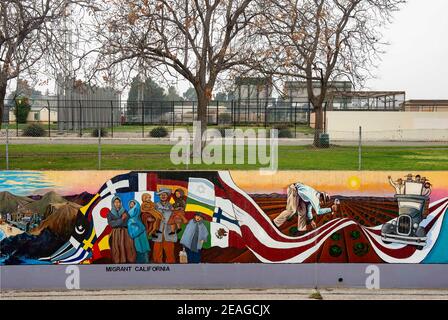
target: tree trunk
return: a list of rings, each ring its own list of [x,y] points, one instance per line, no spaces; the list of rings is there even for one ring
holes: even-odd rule
[[[198,97],[198,101],[197,120],[201,122],[201,134],[203,134],[207,128],[207,109],[209,102],[208,98],[203,95],[199,96]]]
[[[0,84],[0,128],[2,127],[3,123],[3,115],[5,111],[5,107],[4,102],[6,94],[7,84],[6,82],[1,81]]]
[[[192,155],[194,158],[201,159],[202,152],[205,146],[205,140],[202,139],[203,135],[207,128],[207,109],[209,101],[205,94],[201,93],[197,91],[197,121],[199,121],[201,125],[201,132],[196,134],[193,141],[194,146],[193,147],[193,153]]]
[[[316,105],[314,106],[315,116],[315,122],[314,141],[314,146],[317,147],[321,147],[320,138],[320,134],[323,133],[323,119],[324,121],[323,108],[321,103],[320,105]]]

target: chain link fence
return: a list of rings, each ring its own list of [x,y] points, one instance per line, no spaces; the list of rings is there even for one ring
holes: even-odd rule
[[[98,137],[89,139],[83,138],[72,139],[66,138],[27,139],[10,137],[10,130],[5,125],[2,130],[3,134],[0,150],[0,169],[12,170],[93,170],[122,169],[139,170],[202,169],[213,170],[217,169],[244,170],[256,169],[262,166],[258,163],[248,163],[249,139],[243,137],[245,144],[245,161],[242,165],[235,162],[226,164],[225,152],[226,144],[220,149],[223,155],[221,163],[210,165],[198,165],[188,164],[174,165],[171,160],[170,153],[174,144],[168,139],[135,139],[137,140]],[[327,146],[321,141],[321,149],[313,146],[314,136],[312,131],[303,138],[294,138],[294,127],[283,127],[281,133],[287,131],[290,138],[279,138],[278,143],[278,169],[289,170],[405,170],[409,169],[420,170],[448,170],[448,139],[441,141],[428,141],[394,140],[386,141],[374,140],[380,133],[364,131],[360,128],[357,132],[338,132],[348,139],[336,141],[331,134],[326,139]],[[267,139],[266,153],[270,154],[271,150]],[[420,135],[430,135],[429,131],[421,130]],[[400,133],[391,131],[385,134],[398,135]],[[236,150],[235,139],[232,148]],[[448,134],[448,130],[440,134]],[[415,131],[407,134],[416,134]]]
[[[6,100],[3,123],[8,125],[11,137],[86,137],[97,136],[99,132],[109,137],[128,138],[141,138],[150,137],[150,132],[156,127],[162,126],[172,130],[177,127],[191,127],[193,121],[197,119],[198,106],[196,101],[141,101],[121,102],[117,100],[61,100],[56,98],[52,99],[25,101],[19,100]],[[207,108],[207,122],[210,127],[237,127],[242,126],[267,127],[283,125],[302,127],[310,124],[310,109],[307,101],[287,101],[275,99],[245,99],[225,101],[211,101]]]
[[[17,100],[5,102],[7,106],[0,132],[2,147],[0,151],[0,167],[6,169],[68,169],[204,169],[254,169],[257,165],[233,166],[174,166],[170,159],[171,143],[168,138],[171,132],[177,128],[185,128],[193,134],[193,122],[197,117],[197,101],[167,101],[121,102],[114,100],[60,100],[56,99],[34,100],[28,104],[26,113],[17,112],[23,105]],[[208,127],[219,129],[223,135],[225,129],[252,129],[255,135],[262,130],[278,129],[279,143],[279,169],[333,169],[348,170],[381,169],[385,162],[392,163],[389,167],[399,169],[401,165],[417,164],[427,169],[442,169],[448,162],[448,129],[405,130],[398,128],[374,131],[361,128],[342,130],[328,126],[327,120],[321,134],[315,138],[314,117],[307,102],[302,100],[287,101],[277,99],[211,101],[207,111]],[[343,112],[352,110],[332,109],[345,119]],[[321,148],[313,148],[317,143]],[[387,111],[380,108],[374,111]]]

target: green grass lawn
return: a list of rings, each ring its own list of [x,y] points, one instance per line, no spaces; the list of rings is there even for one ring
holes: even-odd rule
[[[78,169],[93,170],[98,169],[98,150],[96,145],[9,145],[10,170],[74,170]],[[102,169],[148,170],[183,169],[201,169],[210,170],[219,169],[242,170],[253,170],[264,166],[259,164],[249,165],[234,164],[230,165],[221,164],[209,165],[172,165],[170,158],[171,146],[163,145],[102,145]],[[364,147],[362,154],[362,170],[448,170],[448,147]],[[308,146],[279,146],[279,169],[284,170],[358,170],[358,147],[333,147],[329,149],[318,149]],[[0,148],[0,169],[6,168],[4,144]]]

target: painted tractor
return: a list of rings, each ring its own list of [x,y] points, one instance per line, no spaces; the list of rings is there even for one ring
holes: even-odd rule
[[[397,199],[399,208],[399,217],[383,225],[381,232],[383,242],[387,244],[390,243],[398,243],[417,246],[415,247],[420,250],[426,245],[427,238],[425,229],[420,224],[423,219],[429,201],[429,197],[424,195],[424,184],[419,182],[413,182],[405,181],[404,194],[396,194],[395,197]]]

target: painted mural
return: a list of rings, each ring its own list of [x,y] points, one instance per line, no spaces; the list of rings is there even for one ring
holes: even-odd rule
[[[96,171],[63,172],[59,171],[0,171],[0,265],[43,264],[234,263],[448,263],[448,172],[360,172],[282,171],[270,176],[248,171],[136,171],[130,172]]]

